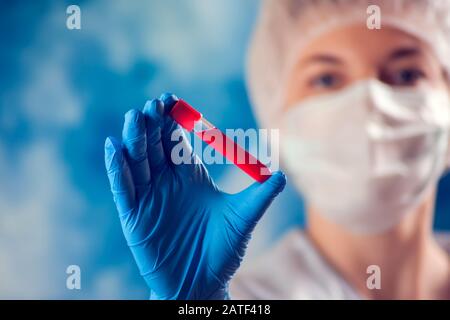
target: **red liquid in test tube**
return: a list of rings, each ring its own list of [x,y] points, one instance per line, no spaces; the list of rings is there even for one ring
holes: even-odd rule
[[[188,131],[192,131],[201,139],[207,143],[226,158],[255,180],[262,183],[270,177],[271,173],[270,169],[214,126],[208,121],[196,110],[184,101],[180,99],[174,106],[171,111],[170,114],[175,121]]]

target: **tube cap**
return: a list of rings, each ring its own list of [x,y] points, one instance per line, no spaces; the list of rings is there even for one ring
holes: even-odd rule
[[[195,122],[199,121],[202,117],[202,114],[196,110],[186,102],[180,98],[173,107],[169,114],[172,118],[186,130],[191,131],[194,129]]]

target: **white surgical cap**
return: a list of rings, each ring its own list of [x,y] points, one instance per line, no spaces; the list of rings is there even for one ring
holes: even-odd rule
[[[293,66],[302,46],[321,34],[341,26],[360,22],[365,24],[369,16],[368,7],[376,4],[381,10],[381,28],[387,25],[395,27],[412,35],[428,43],[435,52],[444,67],[450,70],[450,0],[264,0],[248,53],[247,62],[247,84],[252,104],[257,117],[262,127],[269,128],[279,113],[282,106],[287,74]]]

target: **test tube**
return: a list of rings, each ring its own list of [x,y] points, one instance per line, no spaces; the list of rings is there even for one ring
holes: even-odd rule
[[[187,131],[192,132],[221,154],[227,159],[255,180],[261,183],[267,180],[272,173],[269,168],[227,136],[202,116],[203,115],[186,102],[180,99],[176,103],[170,112],[171,117]]]

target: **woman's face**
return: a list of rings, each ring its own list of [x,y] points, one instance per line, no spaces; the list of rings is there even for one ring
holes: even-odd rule
[[[304,47],[289,78],[286,95],[285,106],[292,106],[305,98],[332,92],[342,89],[358,81],[371,78],[396,87],[413,87],[425,84],[438,88],[447,86],[446,76],[438,60],[427,44],[412,36],[395,28],[385,27],[380,30],[370,30],[360,25],[351,25],[334,30],[319,37]]]

